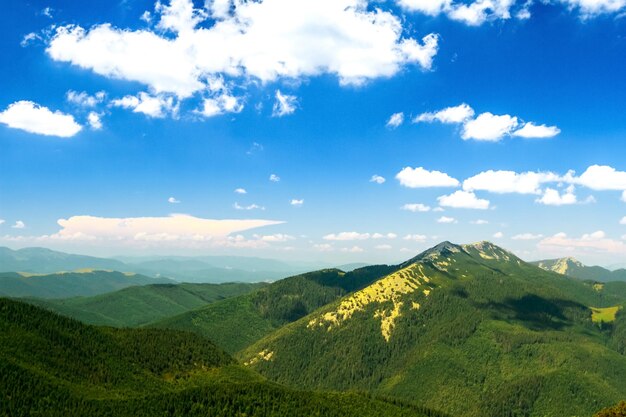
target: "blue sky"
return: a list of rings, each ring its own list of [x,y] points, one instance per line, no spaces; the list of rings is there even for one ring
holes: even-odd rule
[[[528,259],[572,255],[588,263],[613,264],[626,260],[626,119],[625,114],[626,0],[524,2],[485,0],[466,3],[435,0],[360,1],[339,0],[188,1],[130,1],[90,3],[45,1],[11,4],[0,17],[2,51],[0,101],[0,243],[11,247],[38,246],[102,255],[126,253],[235,254],[291,259],[384,262],[401,260],[444,239],[460,243],[489,239]]]

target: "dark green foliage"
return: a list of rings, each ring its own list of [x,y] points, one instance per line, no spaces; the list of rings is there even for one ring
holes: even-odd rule
[[[216,301],[244,294],[263,287],[268,284],[260,283],[256,284],[242,283],[208,284],[184,284],[160,284],[130,287],[122,290],[92,297],[80,297],[58,300],[24,300],[89,324],[106,325],[118,327],[136,327],[179,314],[201,307]]]
[[[0,298],[0,417],[41,416],[139,417],[174,416],[186,417],[203,416],[264,416],[399,417],[438,417],[443,415],[408,403],[374,398],[368,395],[355,393],[323,393],[295,391],[265,381],[257,375],[236,365],[230,357],[207,340],[191,334],[171,330],[102,328],[85,325],[33,306]]]
[[[203,308],[196,310],[155,323],[155,327],[179,329],[194,332],[210,339],[230,353],[234,353],[246,347],[280,327],[299,319],[355,289],[358,289],[370,284],[377,279],[397,269],[397,267],[381,266],[369,266],[346,273],[337,269],[326,269],[283,279],[249,294],[213,303]]]

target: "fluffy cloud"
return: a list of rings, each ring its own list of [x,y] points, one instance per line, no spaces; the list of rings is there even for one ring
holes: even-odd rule
[[[26,227],[24,222],[20,220],[17,220],[13,226],[11,226],[12,228],[17,229],[24,229]]]
[[[280,181],[280,177],[279,176],[275,174],[271,174],[269,178],[270,181],[273,182],[278,182]]]
[[[549,138],[553,137],[557,135],[561,132],[559,128],[555,126],[547,126],[544,124],[540,125],[536,125],[532,122],[528,122],[523,125],[523,127],[515,131],[512,135],[527,138]]]
[[[268,235],[254,235],[255,238],[265,242],[272,243],[276,243],[285,242],[293,240],[295,240],[295,237],[287,234],[283,234],[279,233],[278,234]]]
[[[102,103],[107,94],[103,91],[100,91],[93,95],[89,95],[86,91],[78,92],[72,90],[68,90],[66,94],[66,100],[71,103],[75,104],[82,107],[94,107],[100,103]]]
[[[579,238],[570,238],[564,233],[558,233],[550,237],[546,237],[538,243],[538,248],[546,251],[572,254],[572,252],[595,253],[626,254],[626,244],[622,241],[611,239],[607,237],[605,232],[601,231],[597,231],[589,234],[584,234]]]
[[[537,240],[542,238],[544,236],[541,234],[524,233],[522,234],[518,234],[512,237],[511,238],[511,239],[516,240]]]
[[[162,95],[153,96],[145,92],[141,92],[136,96],[128,95],[120,99],[111,100],[111,105],[131,110],[135,113],[142,113],[149,117],[160,118],[164,117],[169,114],[176,114],[178,107],[174,102],[174,98],[170,96],[169,97]]]
[[[506,135],[510,134],[517,127],[518,123],[517,117],[515,117],[508,115],[495,115],[489,112],[486,112],[481,114],[474,119],[468,121],[464,124],[461,137],[466,140],[473,139],[483,141],[499,141]]]
[[[109,218],[90,216],[74,216],[68,219],[61,219],[57,222],[61,228],[57,233],[36,238],[37,241],[87,241],[110,242],[116,245],[122,244],[143,246],[153,244],[161,245],[166,244],[176,245],[199,244],[214,246],[245,247],[257,247],[266,243],[260,240],[250,241],[239,235],[232,234],[260,227],[279,224],[284,222],[268,220],[219,220],[207,219],[181,214],[174,214],[166,217]]]
[[[243,188],[238,188],[234,190],[235,193],[240,194],[247,194],[247,191]]]
[[[443,123],[461,123],[472,118],[474,115],[474,110],[468,105],[462,102],[462,104],[454,107],[450,107],[434,112],[423,113],[413,119],[413,123],[425,122],[433,122],[437,121]]]
[[[427,236],[418,234],[408,234],[403,237],[404,240],[406,240],[418,242],[424,242],[427,240]]]
[[[272,117],[280,117],[294,113],[296,109],[298,104],[296,96],[292,95],[282,94],[280,90],[276,90],[275,97],[275,102],[272,111]]]
[[[579,177],[575,177],[572,172],[568,173],[565,178],[565,181],[577,184],[596,190],[626,190],[626,171],[619,171],[612,167],[609,166],[593,165],[587,168]]]
[[[517,173],[513,171],[497,171],[489,170],[480,173],[467,179],[463,183],[463,189],[469,191],[481,190],[498,193],[540,194],[542,184],[550,182],[561,181],[561,177],[550,172],[531,172]]]
[[[1,225],[6,222],[5,221],[4,219],[0,219],[0,225]]]
[[[445,216],[441,216],[441,217],[437,219],[437,223],[446,224],[458,223],[456,222],[458,221],[454,218]]]
[[[477,26],[483,24],[484,22],[499,19],[505,20],[511,17],[510,10],[515,3],[513,0],[478,0],[469,3],[455,2],[451,0],[396,0],[401,7],[406,10],[418,12],[433,16],[444,14],[449,18],[466,24],[472,26]]]
[[[493,238],[500,239],[504,237],[504,234],[501,232],[497,232],[493,234]]]
[[[626,190],[624,191],[623,192],[621,196],[621,201],[626,202]]]
[[[207,77],[225,74],[232,77],[255,78],[265,83],[281,78],[296,78],[330,74],[336,75],[342,84],[359,84],[375,78],[392,76],[408,64],[416,64],[426,69],[430,68],[438,46],[437,35],[429,34],[420,41],[403,37],[402,21],[390,12],[368,8],[368,3],[360,0],[272,0],[241,2],[214,1],[208,3],[209,11],[194,9],[192,0],[171,0],[169,5],[157,4],[155,11],[159,16],[156,30],[144,29],[140,30],[120,29],[106,23],[87,29],[74,25],[59,26],[49,42],[47,52],[52,59],[69,63],[107,77],[140,82],[148,86],[155,93],[171,93],[183,98],[207,88]]]
[[[385,234],[377,233],[373,233],[371,236],[372,239],[394,239],[398,236],[394,233],[389,233]]]
[[[562,193],[555,189],[550,188],[546,188],[542,197],[537,199],[536,198],[536,202],[541,204],[558,206],[576,204],[578,199],[574,193],[574,187],[570,186]]]
[[[386,180],[385,178],[379,175],[374,175],[370,178],[370,182],[373,182],[379,184],[383,184]]]
[[[338,241],[366,240],[370,239],[371,235],[369,233],[347,232],[341,232],[336,234],[334,233],[323,236],[323,240]]]
[[[428,206],[420,203],[407,203],[409,204],[404,204],[400,209],[405,210],[413,212],[427,212],[431,210],[431,207]]]
[[[626,216],[624,216],[619,222],[619,224],[624,225],[626,225]]]
[[[488,209],[490,205],[489,201],[485,199],[480,199],[472,192],[459,190],[451,194],[438,197],[439,204],[444,207],[476,209]]]
[[[304,199],[293,199],[290,201],[290,205],[298,207],[302,206],[304,203]]]
[[[387,128],[396,128],[403,124],[404,120],[404,113],[402,112],[398,112],[400,113],[395,113],[390,116],[386,124]]]
[[[537,125],[532,122],[523,123],[520,129],[520,123],[517,117],[509,115],[495,115],[489,112],[484,112],[475,117],[475,112],[468,104],[462,103],[461,105],[450,107],[434,112],[423,113],[412,120],[416,123],[421,122],[439,122],[449,124],[461,124],[462,128],[461,135],[464,140],[494,141],[498,141],[502,139],[506,136],[516,136],[526,138],[544,138],[556,136],[561,131],[555,126]],[[489,1],[472,3],[475,4],[481,3],[485,4]]]
[[[47,108],[30,101],[18,101],[6,107],[8,108],[0,113],[0,122],[12,128],[20,129],[28,132],[42,135],[64,137],[72,137],[81,131],[82,127],[74,119],[72,115],[65,114],[58,111],[53,112]]]
[[[169,197],[168,200],[169,203],[174,204],[179,204],[180,202],[179,200],[174,197]]]
[[[228,113],[238,113],[243,110],[244,106],[240,98],[233,96],[226,92],[222,92],[214,97],[206,98],[202,101],[202,107],[195,112],[205,117],[211,117]]]
[[[614,13],[623,10],[626,6],[626,0],[560,0],[560,2],[566,5],[571,9],[578,10],[583,18],[590,18],[602,14]]]
[[[451,177],[447,174],[439,171],[429,171],[421,167],[412,168],[410,167],[405,167],[396,175],[396,179],[404,186],[410,188],[441,187],[455,187],[459,185],[459,181]]]
[[[99,114],[95,112],[90,112],[87,117],[87,119],[88,123],[93,130],[98,130],[102,129],[102,123],[101,118]]]

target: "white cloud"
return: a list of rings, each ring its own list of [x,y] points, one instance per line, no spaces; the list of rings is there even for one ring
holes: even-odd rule
[[[4,219],[0,219],[0,225],[1,225],[6,222],[5,221]]]
[[[626,216],[624,216],[619,222],[619,224],[624,225],[626,225]]]
[[[621,201],[626,202],[626,190],[624,191],[623,192],[621,196]]]
[[[532,122],[524,123],[522,127],[517,129],[520,124],[517,117],[509,115],[495,115],[489,112],[485,112],[474,118],[475,112],[468,104],[463,103],[457,106],[450,107],[434,112],[430,112],[424,113],[414,118],[413,122],[439,122],[449,124],[462,124],[462,130],[461,135],[464,140],[472,139],[482,141],[498,141],[508,135],[517,136],[527,138],[544,138],[556,136],[561,131],[555,126],[537,125]],[[472,7],[478,4],[486,5],[493,2],[490,0],[480,0],[469,6],[459,6],[459,11],[463,7]],[[501,0],[507,2],[510,0]]]
[[[376,244],[375,249],[380,250],[388,250],[392,249],[392,246],[388,244],[380,244],[382,245],[377,245]]]
[[[41,14],[49,18],[53,18],[53,14],[51,13],[55,10],[50,7],[44,7],[46,8],[42,9]]]
[[[546,237],[538,243],[538,248],[547,251],[563,253],[567,253],[571,256],[574,252],[581,253],[601,253],[626,254],[626,244],[622,241],[607,238],[605,232],[601,231],[597,231],[589,234],[584,234],[579,238],[570,238],[564,233],[558,233],[550,237]]]
[[[275,102],[273,106],[272,113],[272,117],[280,117],[294,113],[296,109],[298,104],[296,96],[292,95],[282,94],[280,90],[276,90],[275,95]]]
[[[111,105],[131,110],[135,113],[142,113],[149,117],[160,118],[164,117],[169,114],[176,114],[178,107],[174,102],[174,98],[170,95],[169,97],[162,95],[153,96],[145,92],[141,92],[136,96],[128,95],[120,99],[111,100]]]
[[[293,199],[290,201],[290,205],[298,207],[302,206],[304,203],[304,199]]]
[[[483,24],[484,22],[499,19],[505,20],[511,18],[510,10],[515,3],[513,0],[478,0],[467,4],[460,2],[456,3],[451,0],[396,0],[401,7],[406,10],[418,12],[432,16],[436,16],[440,14],[446,14],[449,18],[466,24],[472,26],[477,26]]]
[[[372,239],[393,239],[397,238],[397,235],[394,233],[380,234],[382,233],[373,233],[371,236]]]
[[[233,96],[226,92],[223,92],[211,98],[206,98],[203,100],[201,109],[197,110],[196,113],[206,117],[211,117],[228,113],[240,113],[244,107],[241,98]]]
[[[455,187],[459,185],[459,181],[451,177],[447,174],[439,171],[429,171],[421,167],[412,168],[410,167],[405,167],[396,175],[396,179],[404,186],[410,188],[441,187]]]
[[[109,218],[90,216],[74,216],[68,219],[59,219],[57,223],[62,227],[57,233],[30,238],[25,238],[21,240],[36,242],[67,241],[103,243],[109,242],[117,247],[121,245],[127,245],[143,247],[153,245],[161,246],[166,245],[189,247],[194,246],[231,247],[262,247],[268,243],[260,239],[248,240],[239,235],[232,234],[260,227],[280,224],[284,222],[269,220],[219,220],[199,218],[182,214],[174,214],[166,217]]]
[[[53,112],[47,108],[30,101],[18,101],[9,105],[6,110],[0,113],[0,123],[6,124],[9,127],[23,130],[28,132],[42,135],[64,137],[72,137],[81,131],[82,127],[77,123],[72,115],[65,114],[58,111]]]
[[[403,112],[399,112],[391,115],[388,120],[386,124],[387,128],[396,128],[403,124],[404,120],[404,114]]]
[[[454,218],[445,216],[441,216],[441,217],[437,219],[437,223],[448,224],[457,223],[457,220]]]
[[[403,240],[408,240],[418,242],[424,242],[427,240],[427,236],[426,235],[414,234],[408,234],[403,237]]]
[[[465,122],[461,136],[464,140],[473,139],[483,141],[499,141],[506,135],[510,134],[512,131],[518,124],[517,118],[509,115],[495,115],[489,112],[485,112],[476,117],[475,119]]]
[[[501,232],[497,232],[493,234],[493,238],[499,239],[504,237],[504,234]]]
[[[240,194],[247,194],[247,191],[243,188],[238,188],[234,190],[235,193]]]
[[[168,200],[169,203],[176,204],[177,204],[181,202],[174,197],[169,197]]]
[[[100,91],[93,95],[91,95],[84,91],[78,92],[73,90],[69,90],[66,94],[66,100],[71,103],[75,104],[82,107],[94,107],[100,103],[102,103],[106,96],[106,94],[104,91]]]
[[[291,241],[291,240],[295,240],[295,237],[287,234],[283,234],[279,233],[278,234],[259,236],[261,235],[254,235],[255,238],[270,243],[277,243]]]
[[[273,182],[278,182],[280,181],[280,177],[279,176],[275,174],[271,174],[269,178],[270,181]]]
[[[581,185],[596,190],[626,190],[626,171],[619,171],[610,166],[592,165],[587,168],[579,177],[575,177],[571,171],[566,175],[565,180],[572,183]]]
[[[513,132],[513,136],[516,136],[526,138],[550,138],[558,135],[561,131],[558,127],[554,126],[547,126],[544,124],[540,125],[536,125],[532,122],[528,122],[523,125],[523,127]]]
[[[543,196],[535,200],[538,203],[546,205],[552,205],[556,206],[576,204],[578,199],[574,193],[574,188],[575,187],[571,186],[566,189],[564,193],[560,193],[558,190],[550,188],[546,188],[544,192]]]
[[[413,212],[427,212],[431,210],[431,207],[428,206],[420,203],[407,203],[409,204],[404,204],[400,209],[405,210]]]
[[[522,234],[518,234],[510,238],[513,240],[537,240],[542,238],[544,236],[541,234],[524,233]]]
[[[325,243],[323,244],[315,244],[314,243],[313,248],[319,251],[326,252],[331,251],[333,250],[333,246],[330,244]]]
[[[437,51],[437,35],[429,34],[420,41],[402,36],[404,31],[401,20],[390,12],[377,9],[369,10],[368,3],[360,0],[269,0],[249,2],[210,2],[209,10],[215,21],[208,21],[208,12],[193,8],[192,0],[172,0],[168,6],[157,3],[155,10],[160,16],[157,26],[159,31],[120,29],[106,23],[87,29],[74,25],[59,26],[49,43],[47,52],[53,60],[69,63],[107,77],[135,81],[145,84],[155,93],[171,93],[183,98],[205,89],[207,76],[223,74],[268,82],[281,78],[296,78],[330,74],[336,75],[342,84],[359,84],[372,79],[392,76],[409,64],[416,64],[428,70]],[[168,30],[172,36],[161,33]]]
[[[358,246],[352,246],[354,247],[346,248],[341,248],[340,250],[341,252],[352,253],[360,253],[365,251],[360,247]]]
[[[434,112],[422,113],[413,120],[414,123],[423,122],[433,122],[437,121],[443,123],[462,123],[470,119],[474,116],[474,110],[469,105],[462,103],[461,105],[450,107]]]
[[[476,219],[478,220],[470,221],[471,224],[478,225],[485,225],[489,223],[487,220],[480,219]]]
[[[323,236],[323,240],[338,241],[366,240],[370,239],[371,235],[369,233],[349,232],[341,232],[336,234],[334,233]]]
[[[90,112],[88,115],[87,119],[88,123],[93,130],[99,130],[103,127],[100,115],[98,113],[94,112]]]
[[[481,190],[498,193],[541,194],[541,185],[544,183],[562,181],[561,177],[550,172],[531,172],[517,173],[513,171],[497,171],[489,170],[480,173],[467,179],[463,183],[463,189],[469,191]]]
[[[253,210],[264,210],[266,209],[262,206],[256,204],[252,204],[245,206],[240,205],[240,204],[236,202],[233,204],[233,208],[234,208],[237,210],[248,210],[246,211]]]
[[[25,35],[24,36],[21,41],[20,44],[21,47],[26,47],[32,43],[38,40],[42,40],[41,36],[33,32],[32,32]]]
[[[151,12],[146,10],[140,17],[140,20],[146,22],[144,23],[150,24],[152,21],[152,16]]]
[[[566,5],[571,9],[577,9],[583,19],[591,18],[603,14],[615,13],[623,10],[626,6],[626,0],[560,0],[560,2]]]
[[[477,198],[473,192],[459,190],[451,194],[438,197],[439,204],[444,207],[460,208],[477,209],[488,209],[490,204],[489,200]]]
[[[383,184],[386,180],[385,178],[379,175],[374,175],[370,178],[370,182],[373,182],[379,184]]]
[[[12,227],[12,228],[17,229],[24,229],[26,227],[24,222],[20,220],[17,220],[13,226]]]

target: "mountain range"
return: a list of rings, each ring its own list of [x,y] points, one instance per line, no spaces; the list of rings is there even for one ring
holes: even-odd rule
[[[531,262],[543,269],[582,279],[593,280],[605,282],[610,281],[626,281],[626,269],[622,268],[611,270],[598,266],[586,266],[579,261],[571,257],[546,260]]]
[[[54,399],[51,404],[69,408],[86,403],[95,416],[107,412],[113,415],[160,414],[165,402],[180,411],[183,403],[190,404],[180,415],[191,415],[203,407],[218,416],[217,408],[254,415],[367,415],[377,409],[378,415],[446,415],[459,417],[544,416],[589,416],[626,398],[626,281],[571,276],[585,267],[573,261],[530,263],[487,241],[464,245],[443,242],[400,264],[363,266],[350,271],[332,268],[296,275],[267,284],[167,284],[136,286],[97,296],[51,300],[25,299],[39,308],[1,299],[11,316],[1,323],[8,348],[0,348],[0,365],[16,378],[13,383],[36,387],[35,392]],[[106,347],[96,357],[111,369],[84,363],[78,373],[64,362],[73,355],[80,357],[91,348],[91,338]],[[137,328],[120,330],[82,325],[49,310],[92,324]],[[207,364],[197,359],[194,352],[205,358],[222,358],[223,362]],[[7,383],[0,393],[20,397]],[[51,361],[40,356],[46,351],[55,352]],[[121,367],[137,374],[133,377],[120,373]],[[29,398],[20,402],[42,404],[39,399]],[[619,405],[598,415],[609,416]],[[58,352],[69,348],[67,358]],[[93,373],[107,378],[93,380]],[[113,338],[117,346],[101,337]],[[181,357],[181,348],[190,352]]]

